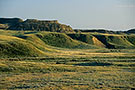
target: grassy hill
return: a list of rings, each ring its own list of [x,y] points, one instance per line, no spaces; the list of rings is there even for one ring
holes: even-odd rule
[[[78,41],[71,38],[64,33],[58,33],[52,32],[54,33],[50,32],[44,32],[42,33],[37,34],[38,37],[42,39],[40,40],[43,40],[46,44],[57,47],[66,48],[78,48],[82,49],[83,47],[83,49],[88,48],[93,48],[93,49],[98,47],[91,45],[89,45],[89,44]]]
[[[0,35],[0,90],[18,90],[20,89],[27,90],[84,90],[134,90],[135,88],[135,37],[134,30],[129,31],[129,33],[118,32],[114,32],[103,30],[100,31],[96,30],[83,32],[79,31],[72,32],[72,29],[68,26],[60,24],[56,21],[50,21],[28,20],[24,21],[15,17],[14,19],[0,19]],[[6,30],[10,28],[13,30]]]
[[[46,55],[45,52],[42,51],[35,47],[31,44],[26,41],[26,40],[11,36],[0,35],[0,53],[1,57],[19,57],[17,56],[22,57],[32,57]]]
[[[80,33],[75,34],[69,34],[67,35],[76,40],[77,40],[93,45],[100,47],[112,49],[124,49],[135,48],[134,44],[135,45],[134,41],[135,43],[135,35],[119,34],[109,34],[93,33]]]
[[[78,40],[86,43],[100,47],[105,47],[105,45],[94,36],[91,34],[87,33],[83,33],[79,34],[78,33],[74,34],[69,34],[67,35],[76,40]]]
[[[110,34],[92,33],[62,33],[54,32],[36,31],[16,31],[4,30],[0,30],[0,51],[1,57],[23,57],[27,56],[31,57],[36,56],[47,56],[52,55],[49,53],[62,52],[63,52],[64,49],[106,49],[134,49],[135,47],[135,35],[133,34],[129,35],[125,34]]]
[[[107,47],[105,48],[114,49],[124,49],[128,48],[126,49],[135,48],[135,46],[133,45],[131,40],[129,40],[132,39],[135,37],[135,36],[133,36],[131,37],[129,36],[131,35],[115,35],[107,34],[104,34],[100,35],[93,35],[98,39],[103,43],[105,43],[103,44]],[[130,38],[130,39],[129,39],[126,38],[129,37],[130,37]]]
[[[112,34],[90,33],[67,33],[69,34],[63,33],[54,32],[36,31],[20,31],[0,30],[0,82],[2,82],[0,85],[0,89],[4,90],[7,89],[26,89],[30,90],[37,89],[50,90],[54,89],[63,90],[77,90],[81,89],[83,90],[87,90],[88,88],[92,90],[97,89],[102,89],[107,90],[112,89],[123,90],[130,90],[134,89],[135,83],[134,85],[135,80],[134,75],[135,69],[135,47],[134,49],[135,41],[135,34],[130,35],[124,34],[125,35],[116,34]]]
[[[61,52],[57,49],[59,48],[80,49],[93,49],[98,48],[98,47],[85,43],[75,40],[71,38],[65,34],[64,33],[48,32],[40,32],[24,31],[20,31],[0,30],[0,53],[1,57],[26,57],[45,56],[49,56],[49,53],[52,52]],[[56,47],[58,48],[55,48]]]

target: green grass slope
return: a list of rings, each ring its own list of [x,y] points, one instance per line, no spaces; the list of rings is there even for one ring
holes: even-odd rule
[[[105,47],[105,45],[95,37],[92,35],[88,33],[80,33],[82,34],[77,33],[75,34],[68,34],[68,36],[69,36],[73,39],[81,41],[89,44],[101,47]]]
[[[88,45],[88,44],[75,40],[74,40],[65,34],[64,33],[50,32],[42,32],[24,31],[12,31],[8,30],[4,31],[5,30],[0,30],[0,57],[26,57],[43,56],[50,56],[50,54],[48,53],[55,52],[62,52],[60,51],[64,49],[59,50],[59,48],[66,48],[70,49],[72,48],[79,49],[90,48],[94,49],[98,47],[92,45]]]
[[[87,44],[73,39],[68,36],[64,33],[60,33],[52,32],[54,33],[50,32],[41,32],[43,33],[39,33],[36,35],[47,44],[52,46],[64,48],[78,48],[82,49],[87,48],[94,48],[92,49],[98,48],[96,46]]]
[[[73,33],[71,34],[66,34],[69,36],[73,39],[81,41],[87,43],[91,45],[93,45],[105,48],[114,49],[128,49],[135,48],[135,35],[129,35],[123,34],[125,35],[117,34],[107,34],[91,33]]]
[[[83,33],[79,34],[75,33],[65,34],[67,33],[50,32],[40,31],[39,32],[35,31],[16,31],[4,30],[0,30],[0,57],[23,57],[44,56],[50,56],[51,51],[52,52],[54,53],[59,52],[63,52],[64,49],[101,49],[107,47],[105,48],[114,49],[131,49],[135,48],[135,36],[134,34],[130,35],[125,35],[127,34],[122,35],[118,34],[105,34]]]
[[[45,52],[54,52],[58,50],[52,49],[52,47],[44,43],[44,41],[43,41],[38,37],[34,34],[25,34],[23,35],[17,35],[15,36],[23,39],[28,41],[26,42],[28,42],[37,48]]]
[[[44,55],[45,57],[46,53],[33,46],[33,45],[28,42],[27,41],[20,38],[15,37],[11,36],[0,35],[0,55],[1,55],[0,57],[24,57],[25,55],[25,57],[29,56],[28,57],[38,56],[42,56]]]
[[[125,35],[113,35],[109,34],[111,35],[107,34],[109,35],[94,35],[95,37],[103,43],[104,43],[105,46],[106,44],[106,48],[115,49],[126,49],[135,48],[135,46],[131,43],[133,43],[132,40],[133,39],[134,41],[134,37],[130,37],[130,39],[126,38],[129,36]]]
[[[134,45],[135,45],[135,35],[133,34],[134,35],[130,35],[126,36],[126,39],[131,43]]]

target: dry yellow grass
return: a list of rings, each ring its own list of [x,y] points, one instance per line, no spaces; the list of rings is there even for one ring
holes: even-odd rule
[[[92,40],[93,40],[94,45],[96,45],[100,47],[105,47],[105,45],[103,43],[93,36]]]
[[[111,89],[118,90],[131,90],[131,88],[135,88],[135,59],[134,61],[135,55],[135,50],[133,49],[79,49],[72,49],[60,48],[47,45],[40,39],[33,34],[26,34],[27,38],[24,39],[13,36],[13,32],[7,31],[2,35],[0,35],[0,43],[16,42],[17,45],[18,42],[25,45],[26,46],[28,45],[30,49],[35,50],[31,53],[43,53],[43,57],[32,57],[24,59],[18,58],[20,59],[1,59],[0,62],[0,88],[1,90],[8,89],[12,89],[37,90],[90,90],[113,90]],[[103,46],[103,45],[98,39],[94,38],[93,37],[94,44],[101,46]],[[6,33],[10,34],[8,37],[7,35],[6,37]],[[45,32],[46,34],[49,32]],[[5,46],[8,45],[7,43]]]

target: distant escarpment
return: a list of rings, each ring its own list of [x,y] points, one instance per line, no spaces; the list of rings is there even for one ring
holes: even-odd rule
[[[135,34],[135,29],[131,29],[126,31],[114,31],[102,29],[74,29],[75,32],[79,32],[88,33],[96,33],[94,32],[98,33],[102,33],[113,34],[123,34],[121,33],[130,34]]]
[[[131,33],[135,33],[135,29],[131,29],[126,32],[126,33],[130,34]]]
[[[73,32],[73,30],[70,26],[62,24],[61,24],[56,20],[42,20],[32,19],[28,19],[24,21],[22,19],[16,18],[0,18],[0,27],[1,29],[16,30],[22,30],[27,31],[25,30],[36,31],[44,31],[59,32]]]

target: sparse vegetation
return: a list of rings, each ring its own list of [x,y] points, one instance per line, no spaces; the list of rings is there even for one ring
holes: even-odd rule
[[[62,90],[60,89],[66,90],[67,88],[72,89],[106,89],[104,90],[113,89],[121,89],[119,90],[135,88],[135,83],[134,85],[135,79],[134,75],[135,69],[134,71],[135,66],[135,62],[129,58],[120,59],[110,58],[103,58],[105,59],[98,58],[94,59],[86,58],[81,59],[81,58],[76,59],[76,60],[72,58],[62,58],[64,59],[60,59],[54,60],[54,59],[32,60],[21,60],[16,61],[4,60],[0,60],[0,80],[1,84],[0,85],[0,89],[48,89],[52,90],[50,89],[56,90],[54,89]],[[127,62],[123,61],[126,60]]]
[[[124,34],[125,35],[113,34],[89,33],[60,33],[56,32],[36,31],[20,31],[0,30],[0,90],[7,89],[19,89],[34,90],[32,89],[41,90],[87,90],[128,90],[135,89],[135,52],[134,45],[135,47],[134,38],[135,38],[134,34],[130,35]]]

